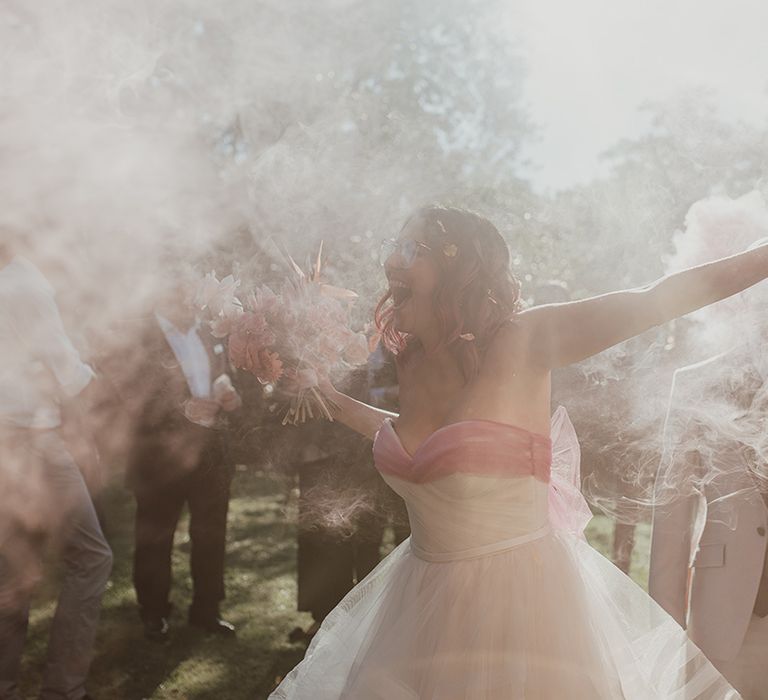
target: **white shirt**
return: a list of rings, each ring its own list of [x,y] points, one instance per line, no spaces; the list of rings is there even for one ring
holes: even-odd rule
[[[198,398],[211,398],[211,369],[209,355],[198,333],[199,322],[194,323],[185,333],[178,330],[171,321],[156,313],[157,320],[183,372],[192,396]]]
[[[41,272],[30,261],[16,255],[6,266],[0,268],[0,423],[36,428],[53,428],[59,426],[61,419],[57,397],[62,393],[70,397],[77,395],[87,386],[95,375],[91,367],[82,361],[79,354],[66,334],[55,298],[55,292]]]

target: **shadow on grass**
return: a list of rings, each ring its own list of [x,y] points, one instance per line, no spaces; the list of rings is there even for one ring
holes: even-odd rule
[[[107,531],[115,562],[110,584],[104,598],[95,656],[87,689],[98,700],[231,700],[258,700],[266,697],[279,679],[303,657],[305,647],[287,642],[287,634],[296,625],[307,626],[309,616],[295,612],[295,527],[287,521],[284,506],[288,489],[287,480],[253,471],[239,471],[235,478],[230,507],[226,579],[227,598],[222,607],[222,615],[237,626],[237,639],[225,639],[206,635],[186,625],[186,610],[191,600],[191,583],[189,575],[187,517],[179,525],[173,559],[175,577],[172,596],[177,612],[171,618],[170,642],[161,645],[144,639],[132,585],[132,562],[134,506],[132,495],[118,486],[106,493]],[[44,663],[46,642],[58,587],[55,573],[49,574],[36,595],[23,672],[23,696],[33,699],[39,690],[39,677]]]

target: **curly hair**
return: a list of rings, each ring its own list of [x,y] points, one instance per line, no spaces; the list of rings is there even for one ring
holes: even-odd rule
[[[520,283],[510,271],[510,255],[506,242],[497,229],[489,220],[476,213],[458,208],[430,205],[417,210],[414,215],[422,217],[426,221],[425,240],[432,249],[441,272],[439,282],[432,299],[440,330],[440,341],[433,353],[448,347],[455,351],[466,381],[470,381],[477,375],[483,353],[499,328],[521,309]],[[375,313],[375,321],[385,347],[397,356],[398,362],[405,362],[420,345],[416,337],[395,330],[392,295],[389,290],[379,301]]]

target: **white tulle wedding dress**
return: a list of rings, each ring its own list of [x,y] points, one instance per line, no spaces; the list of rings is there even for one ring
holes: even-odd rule
[[[688,639],[684,631],[644,592],[585,541],[582,532],[591,515],[579,491],[579,446],[566,412],[561,408],[554,414],[551,439],[504,423],[468,419],[437,430],[411,455],[405,451],[391,423],[383,424],[373,448],[378,470],[406,501],[413,533],[338,605],[324,622],[300,664],[290,672],[270,698],[298,700],[620,700],[733,700],[740,697]]]

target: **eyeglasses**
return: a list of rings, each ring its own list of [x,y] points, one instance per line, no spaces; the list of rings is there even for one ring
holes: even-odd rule
[[[418,254],[420,249],[429,250],[433,250],[427,244],[411,239],[404,239],[400,240],[392,239],[386,239],[382,241],[379,254],[379,262],[383,267],[387,260],[397,252],[402,262],[401,266],[407,268],[412,266]]]

